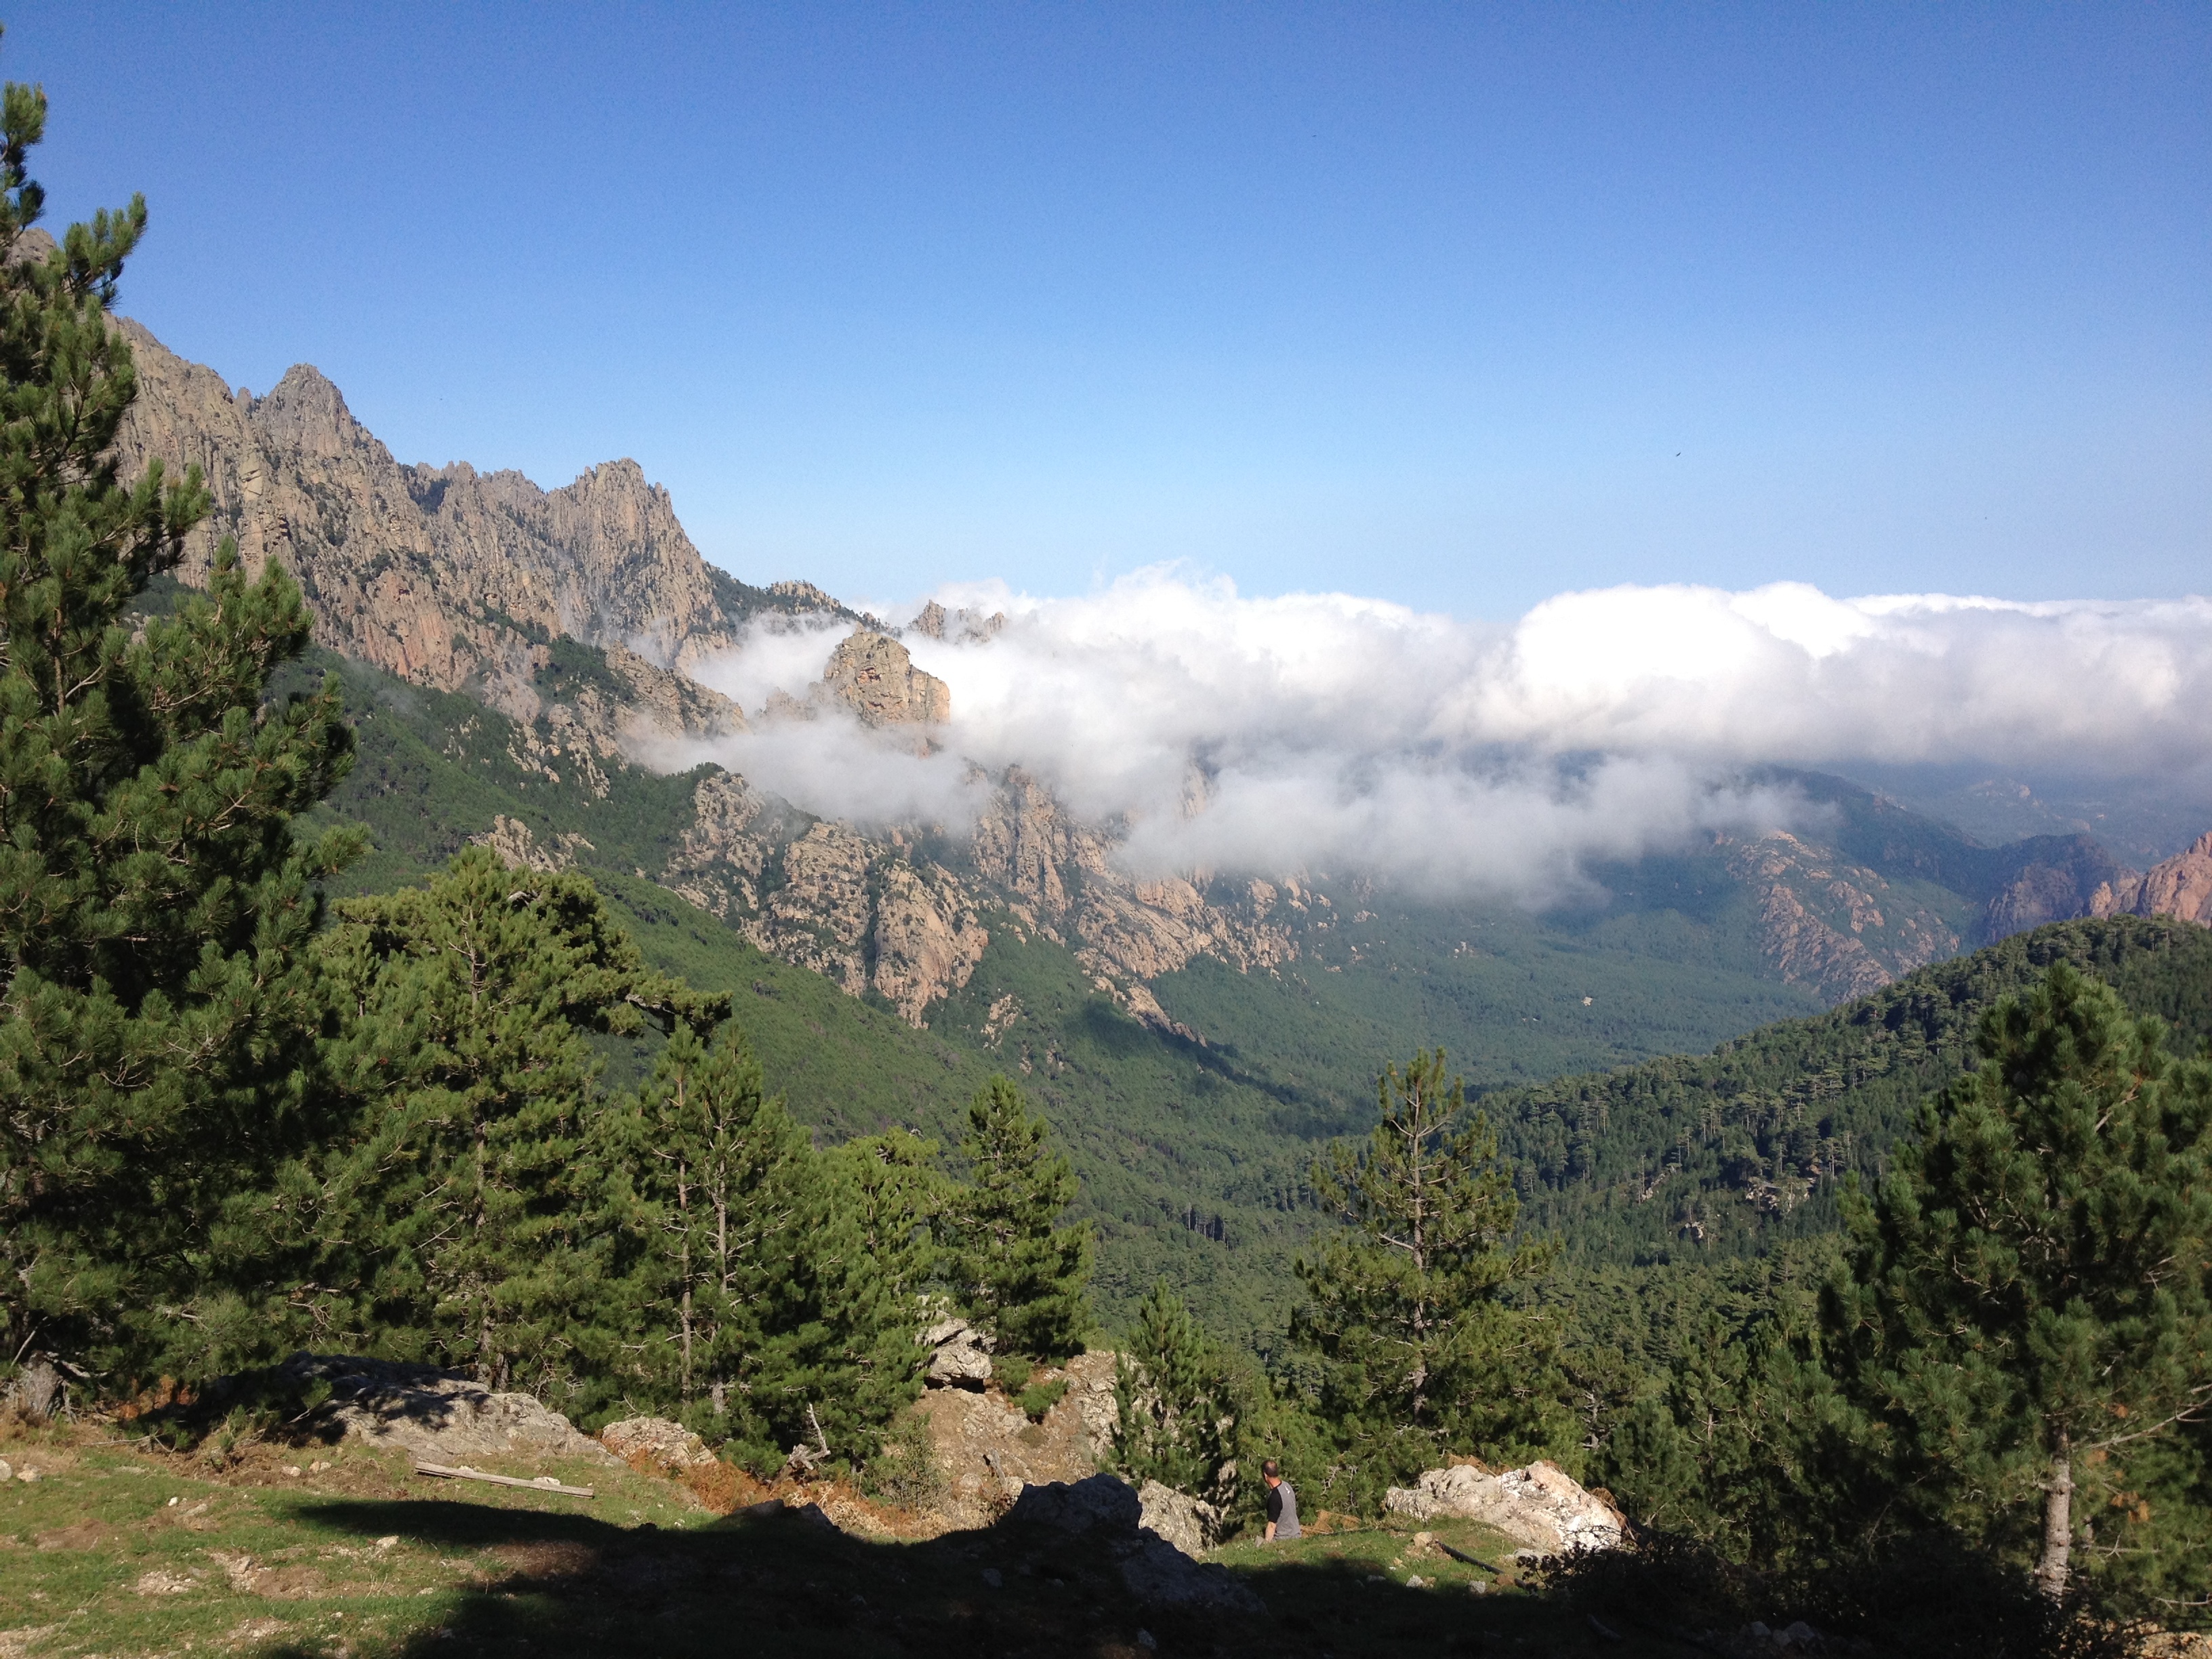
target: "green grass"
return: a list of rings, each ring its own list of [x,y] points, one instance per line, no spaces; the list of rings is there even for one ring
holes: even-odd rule
[[[1231,1618],[1146,1610],[1132,1601],[1107,1551],[1000,1527],[913,1544],[843,1534],[795,1517],[714,1517],[671,1484],[618,1469],[549,1462],[544,1469],[597,1487],[593,1500],[410,1478],[404,1458],[347,1445],[314,1454],[260,1445],[228,1472],[80,1436],[35,1435],[0,1445],[0,1453],[46,1477],[0,1491],[0,1651],[19,1659],[205,1652],[380,1659],[422,1655],[898,1655],[1067,1654],[1136,1659],[1147,1653],[1394,1655],[1412,1651],[1646,1652],[1604,1643],[1548,1603],[1510,1584],[1476,1595],[1490,1573],[1412,1550],[1411,1532],[1379,1530],[1224,1549],[1218,1558],[1266,1601],[1266,1614]],[[1507,1542],[1466,1522],[1435,1529],[1469,1554],[1506,1565]],[[281,1459],[327,1458],[329,1471],[286,1476]]]

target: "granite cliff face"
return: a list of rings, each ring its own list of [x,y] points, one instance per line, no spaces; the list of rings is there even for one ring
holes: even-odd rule
[[[1846,1000],[1869,993],[1906,973],[1958,953],[1962,943],[1959,933],[1938,915],[1899,891],[1879,872],[1786,832],[1776,831],[1742,844],[1720,840],[1729,870],[1753,895],[1758,905],[1762,947],[1771,966],[1786,981],[1814,985],[1832,1001]]]
[[[193,538],[181,575],[203,579],[218,539],[233,535],[249,568],[278,556],[301,581],[315,611],[319,642],[414,682],[447,690],[480,689],[503,708],[533,680],[532,648],[562,636],[629,651],[654,668],[684,670],[732,645],[747,610],[842,611],[813,589],[750,590],[710,569],[684,533],[667,494],[629,459],[599,465],[563,489],[545,492],[518,472],[403,465],[352,416],[337,388],[311,366],[295,366],[264,397],[232,390],[216,372],[179,358],[127,319],[141,390],[117,445],[127,469],[155,456],[203,468],[215,511]]]
[[[2208,832],[2184,853],[2157,865],[2139,878],[2124,871],[2116,884],[2102,885],[2088,904],[2086,913],[2100,917],[2116,915],[2163,915],[2212,927],[2212,832]]]
[[[1294,884],[1241,883],[1211,898],[1185,880],[1140,884],[1114,867],[1107,838],[1069,820],[1048,792],[1018,769],[1008,770],[963,847],[896,829],[876,834],[808,817],[728,772],[708,775],[694,790],[694,822],[659,878],[663,884],[736,927],[764,951],[829,975],[854,995],[873,988],[918,1026],[930,1005],[967,983],[996,928],[1069,945],[1099,988],[1148,1024],[1176,1030],[1145,983],[1208,954],[1243,969],[1274,968],[1297,957],[1293,923],[1331,908],[1327,900]]]

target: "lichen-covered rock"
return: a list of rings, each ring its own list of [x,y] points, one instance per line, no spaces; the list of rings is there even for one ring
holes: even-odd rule
[[[450,1462],[470,1456],[529,1454],[619,1462],[605,1446],[579,1432],[568,1419],[527,1394],[493,1391],[469,1378],[431,1367],[347,1356],[326,1356],[301,1352],[279,1369],[298,1384],[327,1382],[331,1394],[311,1419],[373,1444],[398,1446],[428,1462]]]
[[[1610,1503],[1580,1486],[1553,1462],[1542,1461],[1496,1475],[1466,1464],[1423,1473],[1413,1488],[1390,1488],[1385,1494],[1385,1510],[1419,1522],[1447,1517],[1474,1520],[1495,1528],[1523,1546],[1546,1553],[1616,1547],[1622,1542],[1626,1520]]]

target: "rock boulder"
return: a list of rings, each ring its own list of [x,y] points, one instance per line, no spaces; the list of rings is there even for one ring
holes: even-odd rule
[[[1424,1472],[1414,1488],[1390,1488],[1385,1494],[1385,1510],[1420,1522],[1444,1517],[1474,1520],[1493,1527],[1525,1547],[1547,1553],[1618,1547],[1622,1543],[1626,1520],[1611,1504],[1579,1485],[1552,1462],[1542,1461],[1494,1476],[1468,1464]]]
[[[520,1454],[585,1458],[612,1464],[620,1462],[613,1452],[578,1431],[568,1419],[526,1394],[493,1391],[468,1378],[431,1367],[354,1357],[301,1353],[287,1361],[282,1370],[302,1386],[320,1381],[329,1384],[331,1395],[310,1419],[374,1445],[399,1447],[428,1462],[453,1462],[473,1456]]]

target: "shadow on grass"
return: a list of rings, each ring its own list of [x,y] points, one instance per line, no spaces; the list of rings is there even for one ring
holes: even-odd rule
[[[900,1655],[1152,1659],[1152,1655],[1322,1656],[1347,1659],[1401,1654],[1677,1654],[1674,1646],[1607,1643],[1554,1607],[1525,1595],[1449,1596],[1374,1580],[1352,1563],[1288,1562],[1239,1568],[1238,1576],[1267,1601],[1266,1614],[1237,1615],[1141,1606],[1121,1583],[1115,1558],[1093,1543],[1006,1525],[917,1543],[869,1542],[797,1516],[733,1517],[684,1529],[619,1527],[586,1516],[498,1509],[459,1501],[328,1502],[301,1510],[301,1518],[366,1538],[393,1534],[443,1551],[475,1553],[480,1577],[425,1602],[422,1626],[356,1655]],[[326,1649],[277,1644],[270,1655],[322,1654]]]

